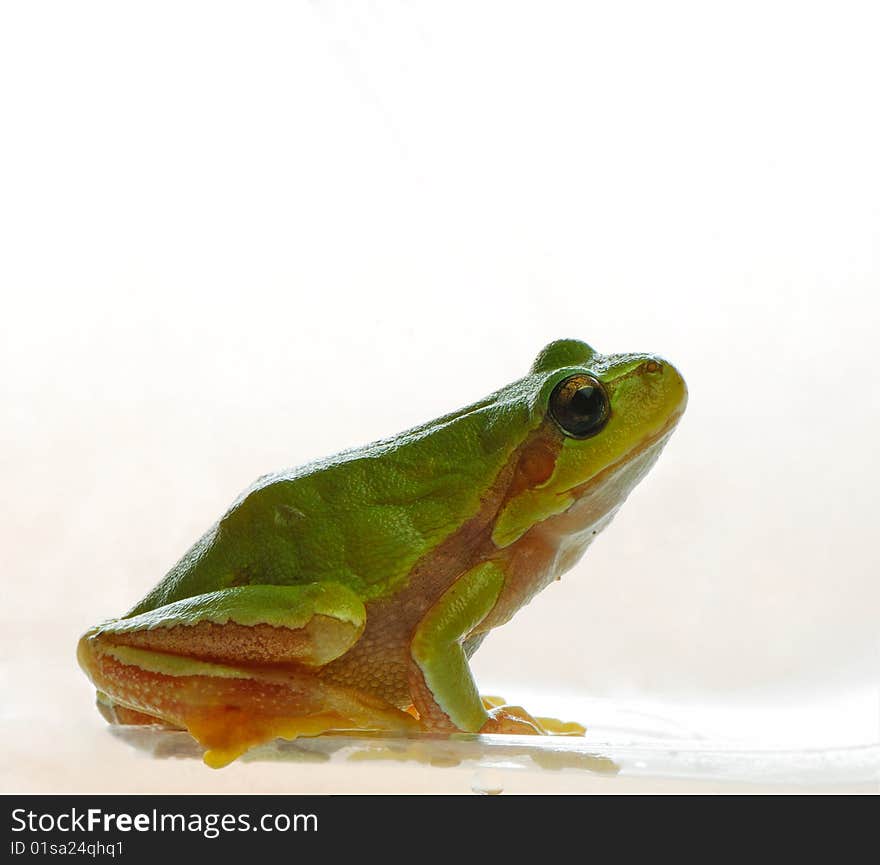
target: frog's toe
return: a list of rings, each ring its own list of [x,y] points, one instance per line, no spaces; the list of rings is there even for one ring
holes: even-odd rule
[[[522,707],[518,706],[502,705],[490,709],[488,719],[479,732],[485,734],[542,735],[546,735],[539,722]]]
[[[490,734],[541,735],[584,736],[586,728],[578,722],[565,722],[555,718],[533,716],[521,706],[508,705],[499,697],[482,696],[485,708],[489,711],[489,719],[480,730],[481,733]]]
[[[535,719],[546,732],[551,735],[568,736],[585,736],[587,728],[578,722],[572,721],[564,721],[555,718],[542,716]]]

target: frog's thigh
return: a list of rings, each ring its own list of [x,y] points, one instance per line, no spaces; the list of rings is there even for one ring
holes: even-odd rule
[[[472,732],[479,731],[489,718],[479,695],[469,668],[463,644],[472,630],[482,622],[494,606],[503,586],[505,576],[500,566],[492,561],[477,566],[466,572],[442,595],[421,620],[414,633],[410,648],[413,663],[410,670],[410,685],[413,701],[424,726],[433,729],[455,728]]]
[[[143,614],[114,621],[96,629],[91,638],[112,645],[133,647],[223,663],[273,664],[295,663],[311,667],[321,666],[340,656],[356,642],[364,628],[366,613],[362,602],[350,589],[336,583],[316,583],[296,586],[257,585],[219,590],[168,604]]]
[[[236,587],[176,602],[138,616],[112,622],[87,633],[80,642],[80,662],[98,688],[118,704],[187,729],[208,749],[205,759],[210,765],[221,766],[252,746],[278,737],[314,736],[328,729],[357,728],[398,730],[412,725],[412,718],[371,695],[322,682],[312,670],[342,654],[360,637],[366,617],[361,601],[345,587],[333,584],[315,584],[296,587],[270,586]]]

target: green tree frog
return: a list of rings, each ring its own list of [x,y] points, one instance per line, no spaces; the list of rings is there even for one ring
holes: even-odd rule
[[[538,592],[571,568],[652,466],[684,411],[688,392],[679,371],[661,357],[644,354],[601,355],[584,342],[564,338],[543,348],[526,376],[465,408],[387,439],[256,480],[130,612],[92,628],[79,641],[77,659],[97,689],[102,714],[114,723],[155,723],[186,730],[204,747],[207,765],[222,767],[253,746],[273,739],[317,735],[329,730],[413,731],[536,734],[577,730],[480,696],[469,669],[469,659],[490,631],[506,622]]]

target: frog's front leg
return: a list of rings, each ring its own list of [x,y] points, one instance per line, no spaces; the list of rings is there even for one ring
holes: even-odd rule
[[[486,704],[479,694],[471,673],[463,644],[492,610],[504,585],[503,567],[495,562],[485,562],[462,574],[431,607],[416,627],[411,643],[410,691],[423,727],[433,730],[460,730],[469,732],[539,734],[545,732],[537,721],[522,709]]]
[[[221,767],[254,745],[279,737],[292,738],[337,729],[407,730],[417,726],[410,716],[373,695],[320,680],[314,671],[344,653],[357,641],[364,628],[366,614],[361,600],[343,585],[327,583],[298,586],[250,586],[225,589],[174,602],[142,614],[104,624],[83,635],[78,650],[80,664],[108,700],[137,714],[152,716],[171,726],[184,727],[206,748],[205,762]]]

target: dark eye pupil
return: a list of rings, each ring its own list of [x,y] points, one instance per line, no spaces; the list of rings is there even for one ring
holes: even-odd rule
[[[590,385],[579,388],[572,396],[570,402],[570,411],[575,415],[585,419],[589,419],[602,413],[603,397],[596,387]]]
[[[553,417],[565,434],[578,438],[582,438],[594,435],[604,427],[609,415],[609,405],[607,395],[599,382],[587,375],[576,375],[562,381],[555,387],[550,399],[550,410]]]

